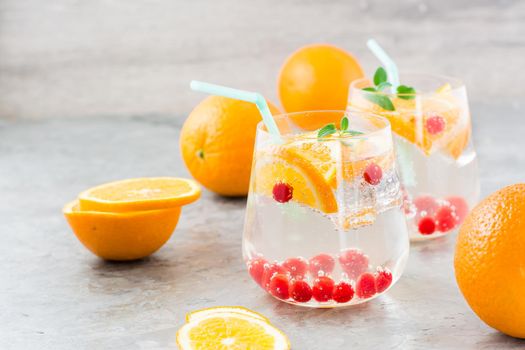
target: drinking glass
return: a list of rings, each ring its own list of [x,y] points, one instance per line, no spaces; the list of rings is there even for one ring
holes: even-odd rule
[[[387,119],[370,113],[357,111],[312,111],[287,114],[274,117],[281,134],[280,140],[275,141],[262,123],[258,125],[243,236],[243,256],[251,277],[264,290],[281,301],[307,307],[336,307],[366,302],[385,292],[399,279],[405,267],[409,248],[408,232],[402,205],[402,195],[396,169],[390,125]],[[319,130],[328,124],[332,133],[320,137]]]
[[[479,185],[476,156],[471,137],[471,121],[465,85],[460,81],[450,77],[415,73],[401,76],[403,83],[414,88],[415,92],[400,94],[395,94],[388,88],[382,92],[362,90],[374,85],[367,78],[354,81],[350,87],[348,108],[376,113],[388,119],[392,127],[399,171],[405,199],[404,207],[408,222],[411,240],[422,240],[444,236],[457,230],[473,205],[477,202],[479,195]]]

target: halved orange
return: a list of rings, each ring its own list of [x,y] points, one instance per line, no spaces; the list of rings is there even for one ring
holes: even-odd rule
[[[180,207],[158,210],[152,210],[124,213],[114,213],[80,210],[78,200],[69,203],[63,208],[63,212],[68,222],[79,241],[94,254],[104,259],[111,260],[131,260],[143,258],[155,252],[170,238],[178,222],[181,211]]]
[[[86,211],[113,212],[111,213],[149,210],[154,210],[179,207],[193,202],[199,198],[201,193],[200,187],[195,181],[183,178],[161,177],[156,178],[140,178],[123,180],[104,184],[87,190],[79,194],[80,209]]]
[[[252,181],[253,181],[254,192],[271,197],[273,189],[276,184],[281,182],[290,185],[293,189],[293,198],[292,200],[327,213],[332,213],[337,211],[337,203],[329,179],[326,175],[326,170],[331,171],[330,167],[322,168],[315,165],[319,163],[312,158],[315,152],[306,152],[296,145],[291,146],[278,146],[272,150],[261,151],[256,154],[256,159],[255,163],[256,167]],[[324,157],[321,152],[319,157]]]

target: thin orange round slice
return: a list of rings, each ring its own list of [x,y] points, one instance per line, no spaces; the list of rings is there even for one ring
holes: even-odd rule
[[[331,186],[329,182],[330,176],[324,172],[332,172],[331,167],[319,167],[316,160],[320,161],[325,156],[319,156],[322,158],[315,158],[312,153],[297,146],[280,146],[272,151],[262,151],[257,154],[255,175],[252,180],[255,192],[261,194],[271,197],[274,186],[278,183],[285,183],[289,185],[293,188],[293,196],[291,200],[319,210],[326,213],[332,213],[337,211],[337,203]]]
[[[80,209],[84,211],[117,212],[124,212],[165,209],[170,208],[179,207],[193,202],[199,198],[201,193],[200,187],[195,181],[183,178],[161,177],[156,178],[141,178],[124,180],[108,183],[86,190],[79,195]]]

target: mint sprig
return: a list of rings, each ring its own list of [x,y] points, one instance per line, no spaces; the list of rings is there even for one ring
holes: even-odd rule
[[[397,93],[398,97],[403,99],[410,100],[415,98],[415,94],[416,92],[414,88],[409,86],[403,85],[401,85],[397,87]]]
[[[354,136],[364,134],[361,132],[357,131],[348,129],[349,125],[349,120],[345,115],[340,122],[340,126],[341,124],[340,130],[338,130],[335,124],[331,123],[326,125],[320,129],[319,129],[317,137],[319,138],[323,138],[330,135],[334,134],[338,132],[340,136],[347,134]]]
[[[318,132],[318,138],[322,138],[326,136],[328,136],[337,132],[337,128],[336,128],[335,124],[331,123],[332,124],[328,124],[321,128]]]
[[[388,82],[388,75],[386,71],[383,67],[379,67],[376,71],[374,75],[373,80],[375,87],[367,87],[362,89],[363,91],[372,92],[371,94],[365,94],[365,98],[371,102],[378,105],[385,110],[390,111],[395,111],[395,107],[391,100],[387,95],[383,93],[387,89],[392,87],[392,84]],[[407,100],[415,99],[415,94],[416,92],[414,88],[409,86],[401,85],[396,88],[396,93],[399,98]]]
[[[388,76],[386,71],[383,67],[379,67],[375,72],[373,80],[375,85],[378,86],[382,83],[387,82],[388,80]]]

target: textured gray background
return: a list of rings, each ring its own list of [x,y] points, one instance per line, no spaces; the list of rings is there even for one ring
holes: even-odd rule
[[[206,192],[200,201],[186,208],[171,240],[155,255],[140,262],[124,264],[102,262],[88,253],[73,236],[61,214],[61,206],[89,186],[119,178],[162,175],[187,176],[178,151],[178,130],[186,115],[203,96],[188,90],[188,80],[196,78],[260,91],[275,99],[275,80],[281,62],[291,51],[306,43],[324,41],[338,44],[357,54],[369,73],[378,63],[365,49],[364,40],[373,35],[395,56],[402,70],[420,70],[458,76],[466,81],[470,98],[484,195],[510,183],[522,181],[525,170],[525,129],[522,119],[525,40],[525,1],[403,1],[399,3],[374,1],[160,1],[74,1],[0,0],[0,237],[0,349],[159,349],[173,347],[174,334],[189,310],[216,305],[243,305],[263,313],[288,334],[294,349],[386,348],[403,349],[421,348],[514,349],[525,347],[525,343],[505,336],[484,325],[467,306],[456,287],[452,266],[454,237],[413,246],[406,274],[389,293],[367,304],[343,310],[307,310],[280,303],[265,295],[250,280],[241,261],[240,241],[245,199],[227,200]]]

